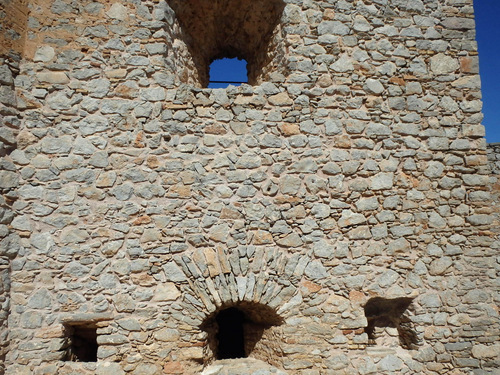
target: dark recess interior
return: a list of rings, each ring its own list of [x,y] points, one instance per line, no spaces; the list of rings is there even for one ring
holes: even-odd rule
[[[204,358],[204,363],[209,363],[214,360],[242,358],[258,355],[259,351],[258,346],[261,345],[269,350],[266,355],[273,351],[279,351],[279,345],[273,343],[272,348],[268,347],[269,343],[266,338],[262,341],[265,332],[274,326],[279,326],[283,323],[283,319],[270,307],[259,303],[242,301],[235,304],[222,307],[206,318],[200,327],[203,331],[207,332],[207,344],[211,355]],[[270,357],[268,361],[273,361]]]
[[[400,346],[406,349],[414,349],[418,343],[418,338],[412,323],[407,314],[411,306],[413,298],[400,298],[388,299],[380,297],[374,297],[368,301],[364,308],[365,314],[368,324],[364,331],[368,334],[369,340],[373,342],[376,339],[375,334],[375,327],[387,327],[396,328],[398,331]]]
[[[98,348],[97,339],[97,328],[93,325],[73,325],[69,326],[66,326],[69,336],[69,345],[66,361],[87,362],[97,362],[97,352]]]
[[[232,307],[222,311],[217,315],[216,320],[219,329],[217,335],[218,344],[217,359],[230,359],[246,357],[245,350],[244,329],[243,324],[245,321],[245,314],[237,308]]]

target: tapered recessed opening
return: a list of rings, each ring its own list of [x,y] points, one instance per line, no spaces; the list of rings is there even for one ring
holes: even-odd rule
[[[97,340],[97,326],[93,323],[87,323],[85,324],[69,324],[65,325],[65,330],[68,343],[66,350],[65,361],[83,362],[97,362],[97,356],[98,347]]]
[[[413,324],[409,315],[411,309],[412,299],[407,297],[388,299],[380,297],[376,297],[369,300],[364,307],[365,314],[368,324],[365,330],[372,345],[393,346],[400,346],[406,349],[413,349],[418,343],[418,338],[413,328]]]
[[[248,65],[248,83],[254,85],[266,80],[271,72],[276,72],[283,64],[286,55],[282,37],[280,23],[285,3],[281,0],[166,0],[174,13],[181,30],[179,37],[188,49],[192,63],[197,71],[197,80],[200,86],[208,87],[210,79],[209,67],[212,62],[219,59],[236,58],[245,60]],[[185,77],[193,77],[192,72],[186,72]]]

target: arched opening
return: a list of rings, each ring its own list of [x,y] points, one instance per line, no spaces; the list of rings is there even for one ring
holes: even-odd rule
[[[283,320],[272,308],[258,303],[250,302],[238,302],[240,303],[222,307],[206,318],[201,327],[207,334],[207,342],[205,363],[209,363],[214,360],[253,357],[274,365],[280,365],[279,360],[281,354],[279,332],[278,327],[282,324]]]
[[[230,85],[238,86],[248,82],[247,63],[245,59],[231,58],[221,58],[213,61],[210,66],[209,79],[209,83],[208,88],[226,88]]]
[[[404,297],[391,299],[379,297],[374,297],[367,302],[364,309],[368,324],[365,330],[372,345],[391,346],[400,346],[406,349],[413,349],[418,343],[418,338],[408,315],[413,298]]]

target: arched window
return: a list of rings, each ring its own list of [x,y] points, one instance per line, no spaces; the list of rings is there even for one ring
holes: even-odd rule
[[[210,355],[205,362],[222,359],[244,358],[255,355],[262,360],[271,353],[280,351],[278,346],[280,341],[276,337],[278,328],[284,321],[273,309],[268,306],[252,302],[237,302],[239,303],[221,308],[206,318],[201,327],[207,334],[207,342]],[[272,358],[269,358],[267,362],[272,363]]]
[[[228,58],[224,58],[215,60],[210,64],[209,83],[208,88],[225,88],[229,85],[233,85],[237,86],[243,83],[248,83],[247,63],[246,60],[235,58],[230,59]]]

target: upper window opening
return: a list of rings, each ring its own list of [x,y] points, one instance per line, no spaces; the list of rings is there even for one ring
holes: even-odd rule
[[[246,60],[235,58],[224,58],[222,59],[214,60],[210,66],[210,76],[208,88],[226,88],[230,85],[238,86],[248,82],[247,69],[247,64]]]
[[[199,85],[207,88],[211,79],[209,69],[212,62],[218,59],[235,58],[243,59],[247,62],[248,78],[247,82],[253,85],[265,80],[271,74],[275,72],[277,67],[284,65],[285,54],[280,22],[285,3],[281,0],[166,0],[175,13],[180,29],[179,37],[186,45],[195,68]],[[187,72],[186,77],[191,76],[194,72]],[[186,62],[185,66],[191,65]]]

